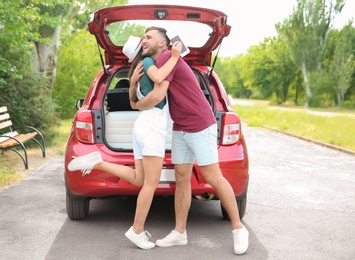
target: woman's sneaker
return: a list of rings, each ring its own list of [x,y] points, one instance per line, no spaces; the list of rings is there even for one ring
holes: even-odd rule
[[[143,232],[139,234],[137,234],[133,231],[133,227],[131,227],[125,234],[125,236],[135,244],[142,249],[150,249],[155,247],[155,245],[154,243],[149,241],[149,238],[151,238],[151,235],[146,231]]]
[[[244,226],[240,229],[238,229],[232,230],[234,242],[234,250],[235,254],[239,255],[244,253],[247,251],[249,243],[249,233],[247,229]]]
[[[186,231],[182,234],[175,230],[172,230],[171,233],[164,238],[156,241],[156,245],[160,247],[169,247],[179,245],[186,245],[188,241],[187,240],[187,235]]]
[[[82,176],[83,176],[90,173],[94,166],[99,163],[103,162],[102,158],[101,157],[101,153],[96,151],[83,156],[79,156],[74,158],[68,165],[68,169],[71,171],[80,170],[82,171]]]

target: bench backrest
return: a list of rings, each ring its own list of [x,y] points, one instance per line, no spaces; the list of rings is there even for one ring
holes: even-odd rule
[[[12,131],[11,127],[12,125],[12,121],[10,120],[10,116],[9,114],[6,106],[2,106],[4,107],[0,107],[0,134],[4,132],[11,132]],[[6,131],[5,130],[6,128]]]

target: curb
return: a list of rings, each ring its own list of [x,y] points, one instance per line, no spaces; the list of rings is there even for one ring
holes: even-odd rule
[[[287,132],[277,129],[267,126],[263,125],[262,127],[269,130],[276,132],[277,132],[290,136],[306,141],[312,143],[319,145],[335,150],[345,153],[349,154],[350,155],[355,156],[355,151],[354,151],[341,147],[327,143],[326,143],[316,140],[297,135]]]

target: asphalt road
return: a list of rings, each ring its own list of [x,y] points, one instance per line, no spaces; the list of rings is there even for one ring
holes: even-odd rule
[[[159,259],[224,259],[355,259],[355,160],[354,156],[274,132],[243,126],[250,157],[250,180],[247,210],[243,222],[250,232],[250,247],[244,256],[233,255],[230,223],[222,219],[219,201],[206,202],[193,200],[188,222],[188,246],[142,250],[137,248],[125,238],[124,233],[132,224],[135,207],[135,198],[91,201],[89,218],[84,221],[72,221],[67,218],[65,207],[65,191],[63,179],[63,157],[58,157],[40,167],[19,184],[8,187],[0,192],[0,259]],[[153,241],[166,235],[174,226],[174,207],[172,198],[155,198],[145,227],[153,236]]]

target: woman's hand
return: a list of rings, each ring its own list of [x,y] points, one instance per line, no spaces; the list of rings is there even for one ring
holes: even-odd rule
[[[171,50],[173,59],[174,58],[179,58],[181,53],[182,47],[182,43],[179,41],[175,42],[172,44],[172,48]]]
[[[132,75],[130,79],[131,83],[130,85],[132,88],[132,86],[136,87],[137,83],[144,73],[143,68],[143,61],[139,62],[134,70]]]

